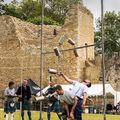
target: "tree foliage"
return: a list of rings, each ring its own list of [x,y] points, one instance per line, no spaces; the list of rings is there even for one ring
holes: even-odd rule
[[[58,25],[60,24],[56,21],[50,18],[46,17],[44,17],[44,24],[47,25]],[[30,22],[34,24],[40,25],[42,21],[41,17],[38,16],[38,17],[31,18],[27,19],[27,22]]]
[[[15,4],[10,3],[9,5],[7,4],[4,5],[4,7],[5,13],[3,14],[13,16],[21,19],[25,19],[23,18],[25,17],[21,10],[21,8],[14,5]]]
[[[107,53],[116,52],[120,51],[120,13],[116,14],[118,13],[112,12],[106,12],[104,16],[104,32],[105,48],[105,52]],[[97,52],[101,52],[101,44],[100,46],[101,40],[101,21],[99,18],[97,21],[97,27],[96,25],[97,31],[95,33],[95,42],[97,43],[97,47],[96,48]]]
[[[61,24],[63,24],[65,19],[66,14],[72,4],[77,4],[78,2],[82,3],[82,0],[47,0],[47,3],[49,7],[46,9],[45,14],[47,17],[50,17]]]
[[[10,4],[5,4],[4,9],[6,12],[5,14],[13,16],[19,18],[23,20],[32,22],[33,23],[38,24],[40,21],[41,13],[42,9],[42,5],[41,1],[33,0],[23,0],[19,3],[15,2],[16,1],[14,0],[14,2],[8,3]],[[45,13],[45,25],[46,23],[49,24],[49,21],[51,25],[52,23],[55,24],[56,22],[56,24],[60,23],[58,24],[63,24],[65,19],[66,14],[71,4],[75,4],[80,1],[82,2],[82,0],[44,0],[46,1],[45,4],[44,15]]]

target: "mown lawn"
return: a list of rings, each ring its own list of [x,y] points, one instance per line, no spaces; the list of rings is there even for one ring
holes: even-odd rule
[[[83,114],[83,120],[103,120],[103,115],[99,114]],[[107,120],[120,120],[120,115],[107,115]],[[39,120],[39,112],[32,112],[32,120]],[[20,113],[18,112],[16,112],[14,116],[14,120],[20,120]],[[55,113],[52,113],[51,116],[51,120],[58,120],[58,119]],[[4,120],[4,113],[1,109],[0,114],[0,120]],[[43,113],[43,120],[47,120],[46,113]],[[25,113],[25,120],[28,120],[26,112]]]

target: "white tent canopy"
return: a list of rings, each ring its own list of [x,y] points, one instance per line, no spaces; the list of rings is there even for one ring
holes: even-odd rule
[[[88,95],[91,96],[96,96],[103,95],[103,84],[94,84],[89,88],[88,89]],[[110,94],[114,95],[114,105],[116,105],[120,100],[120,92],[115,91],[111,85],[109,84],[105,84],[105,92],[108,93],[112,93]],[[64,90],[71,90],[73,86],[74,85],[68,84],[66,85],[61,85]],[[43,93],[50,87],[48,86],[46,87],[42,90]],[[41,93],[37,93],[38,97],[40,94]]]
[[[99,95],[103,95],[103,84],[94,84],[89,88],[88,89],[88,95],[93,96]],[[114,90],[110,84],[105,84],[105,91],[106,93],[110,93],[114,95],[115,95],[116,91]]]
[[[96,96],[103,95],[103,84],[94,84],[89,88],[88,89],[88,95],[91,96]],[[117,94],[117,93],[110,84],[105,84],[105,93],[112,93],[110,94],[114,95],[114,105],[116,105],[119,100],[118,97],[119,99],[120,95],[119,93],[119,98]]]

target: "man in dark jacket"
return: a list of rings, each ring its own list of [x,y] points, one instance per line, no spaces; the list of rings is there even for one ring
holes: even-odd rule
[[[31,91],[29,86],[28,85],[28,81],[25,79],[22,84],[23,85],[19,87],[16,93],[17,94],[19,98],[19,102],[20,102],[22,106],[21,109],[21,114],[22,120],[24,120],[24,110],[27,110],[27,115],[28,113],[29,120],[33,120],[31,118],[31,113],[30,109],[31,103]]]

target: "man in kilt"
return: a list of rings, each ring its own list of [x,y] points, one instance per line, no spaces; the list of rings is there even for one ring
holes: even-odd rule
[[[8,115],[10,112],[10,120],[13,120],[14,118],[14,112],[16,111],[15,104],[15,99],[14,99],[16,95],[15,94],[14,83],[12,80],[10,83],[9,81],[8,87],[5,89],[4,94],[5,98],[4,107],[4,112],[6,113],[5,118],[5,120],[8,120]]]
[[[61,114],[60,105],[60,103],[58,99],[58,95],[57,97],[55,91],[55,86],[54,86],[55,84],[52,80],[50,75],[50,79],[49,84],[50,85],[48,89],[47,89],[45,93],[43,93],[44,96],[48,98],[48,104],[47,115],[47,119],[50,120],[50,112],[56,112],[56,113],[58,116],[59,120],[62,120],[61,116],[62,118]]]
[[[28,87],[28,82],[25,78],[22,84],[23,85],[19,87],[16,93],[17,94],[19,98],[19,102],[22,104],[21,113],[22,120],[24,120],[24,110],[27,110],[27,112],[29,120],[32,120],[31,115],[31,110],[30,112],[31,104],[31,91],[29,85]]]

